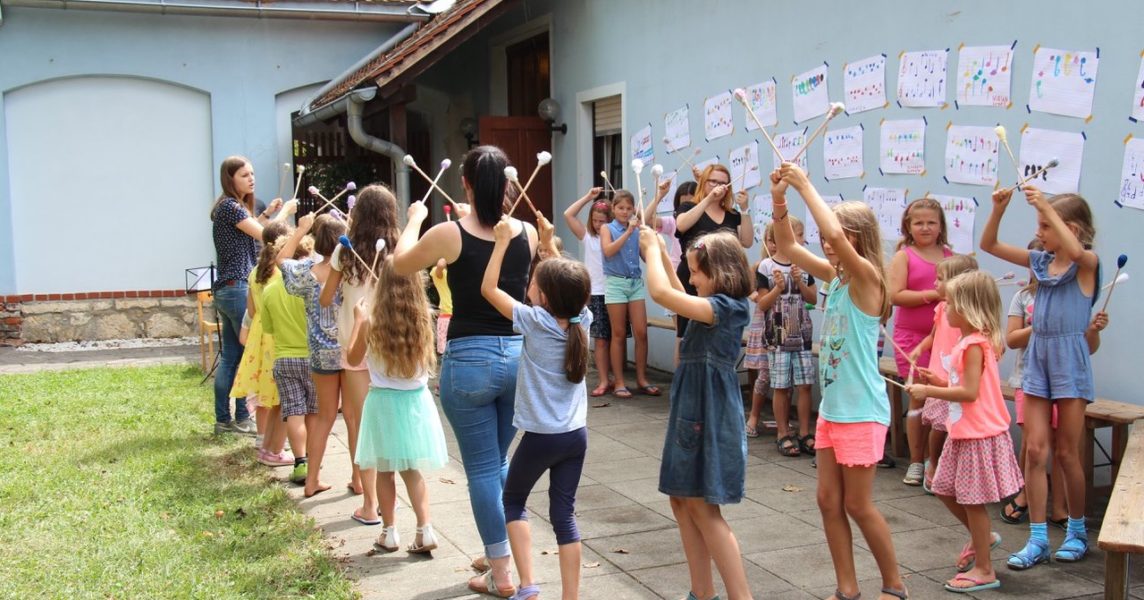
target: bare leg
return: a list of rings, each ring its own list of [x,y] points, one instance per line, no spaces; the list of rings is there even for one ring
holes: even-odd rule
[[[362,489],[362,507],[358,510],[358,515],[365,520],[370,521],[377,519],[379,503],[376,484],[377,480],[377,473],[375,469],[360,469],[360,474]]]
[[[1045,523],[1048,491],[1046,471],[1051,444],[1051,402],[1046,399],[1025,394],[1025,441],[1026,452],[1025,475],[1025,488],[1031,523]],[[1083,498],[1083,474],[1081,494]]]
[[[307,425],[308,435],[307,440],[308,470],[304,493],[308,496],[330,488],[320,483],[319,475],[329,436],[337,416],[339,393],[339,378],[337,374],[327,375],[311,373],[317,393],[318,412],[314,420],[307,415]]]
[[[626,342],[626,328],[628,304],[607,304],[612,333],[610,348],[610,356],[612,373],[614,377],[615,389],[627,387],[624,381],[624,358]]]
[[[1084,519],[1086,498],[1085,477],[1079,453],[1084,429],[1086,402],[1082,399],[1063,399],[1057,401],[1059,415],[1053,450],[1053,463],[1054,471],[1061,471],[1064,481],[1069,517],[1076,519]]]
[[[363,493],[363,484],[359,468],[354,460],[359,433],[364,402],[369,386],[369,374],[367,370],[358,371],[346,369],[341,372],[340,381],[342,387],[343,415],[346,425],[349,445],[352,476],[350,484],[353,489],[354,493]]]
[[[521,587],[529,586],[535,583],[532,570],[531,549],[531,528],[528,521],[523,519],[510,521],[506,525],[512,555],[517,569]],[[563,552],[563,547],[561,547],[560,559],[562,564],[564,559]]]
[[[962,576],[968,579],[972,579],[982,582],[989,582],[996,579],[996,574],[989,558],[991,549],[992,537],[990,520],[985,505],[965,505],[964,508],[975,554],[980,559],[975,561],[974,567]],[[947,584],[955,587],[959,586],[968,587],[974,584],[964,580],[951,579]]]
[[[928,441],[929,468],[925,473],[925,480],[932,484],[933,479],[936,472],[937,464],[940,459],[941,453],[947,437],[947,433],[936,429],[931,429],[929,433]]]
[[[423,527],[430,523],[430,512],[427,487],[421,473],[416,470],[407,470],[400,473],[407,490],[411,504],[417,520],[417,527]],[[415,539],[415,544],[419,546],[424,542],[419,534]],[[396,497],[394,497],[391,506],[396,503]]]
[[[636,384],[644,388],[649,385],[647,374],[648,340],[646,305],[644,300],[638,300],[628,303],[628,309],[631,319],[635,348]]]
[[[268,408],[263,406],[260,403],[255,410],[255,416],[256,430],[258,435],[265,435],[269,422],[270,413]]]
[[[777,439],[780,439],[790,434],[789,420],[790,412],[790,388],[774,388],[772,391],[772,407],[775,417],[777,429]]]
[[[279,453],[283,451],[286,440],[287,433],[285,425],[281,418],[281,406],[275,406],[270,408],[266,409],[268,417],[267,421],[266,430],[263,440],[263,450],[272,453]]]
[[[609,376],[610,364],[609,356],[610,352],[610,339],[595,338],[595,348],[594,357],[599,379],[599,383],[595,391],[602,393],[607,389]]]
[[[924,460],[926,438],[923,431],[920,412],[923,406],[923,402],[911,398],[909,402],[909,412],[907,418],[907,440],[909,448],[910,458],[910,463],[922,463]]]
[[[836,577],[836,585],[838,590],[847,596],[854,596],[860,592],[854,563],[852,534],[844,503],[844,482],[842,474],[842,467],[837,464],[833,448],[819,449],[817,455],[817,469],[818,473],[817,500],[820,511]]]
[[[301,458],[306,458],[307,440],[307,431],[306,422],[309,416],[296,415],[289,417],[284,424],[285,433],[289,440],[292,451],[296,459]]]
[[[688,498],[672,497],[668,498],[679,528],[682,545],[687,561],[692,595],[701,599],[709,599],[715,595],[715,591],[711,566],[711,556],[700,530],[687,507]]]
[[[378,508],[384,526],[389,526],[394,524],[395,517],[396,489],[394,472],[389,471],[387,472],[376,472],[376,488],[378,499]]]
[[[751,406],[746,425],[748,429],[753,429],[757,431],[759,427],[759,422],[762,406],[765,401],[765,397],[761,394],[752,391]],[[755,388],[752,384],[752,390]]]
[[[799,437],[809,436],[811,423],[811,385],[801,385],[796,387],[797,399],[797,410],[799,425]]]
[[[905,590],[898,566],[889,528],[883,516],[874,504],[872,498],[872,484],[875,474],[875,465],[864,467],[842,467],[845,512],[858,525],[878,565],[882,578],[883,587],[898,590]]]
[[[731,529],[722,516],[718,505],[708,504],[700,498],[686,498],[685,505],[702,536],[704,543],[719,572],[727,591],[729,600],[752,599],[737,541]]]
[[[580,567],[582,556],[581,542],[577,541],[559,546],[559,559],[562,587],[562,600],[575,600],[579,597],[580,575]]]

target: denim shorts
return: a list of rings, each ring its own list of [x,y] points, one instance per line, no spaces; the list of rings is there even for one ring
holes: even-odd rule
[[[645,285],[642,278],[630,278],[615,276],[607,276],[606,278],[604,299],[606,304],[624,304],[635,301],[643,301],[646,297]]]

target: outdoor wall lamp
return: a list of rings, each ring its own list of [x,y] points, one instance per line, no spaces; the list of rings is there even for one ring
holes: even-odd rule
[[[559,119],[561,108],[558,102],[551,98],[546,98],[539,103],[538,108],[538,113],[541,118],[548,123],[551,131],[558,131],[563,134],[567,134],[567,124],[563,123],[555,126],[555,122]]]

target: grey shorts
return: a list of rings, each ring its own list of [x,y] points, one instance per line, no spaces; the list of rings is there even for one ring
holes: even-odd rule
[[[306,358],[281,358],[275,360],[273,370],[274,379],[279,392],[279,398],[283,420],[291,416],[301,416],[317,413],[317,394],[312,378],[309,363]]]

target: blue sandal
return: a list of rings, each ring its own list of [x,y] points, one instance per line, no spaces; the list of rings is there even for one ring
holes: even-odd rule
[[[538,585],[530,585],[519,588],[515,594],[511,596],[509,600],[525,600],[529,598],[536,598],[540,593],[540,589]]]
[[[1083,559],[1087,553],[1088,547],[1088,543],[1087,536],[1078,535],[1070,533],[1066,535],[1064,542],[1053,555],[1054,559],[1060,562],[1077,562]]]
[[[1041,563],[1047,563],[1050,559],[1050,555],[1047,544],[1034,539],[1030,539],[1022,550],[1010,555],[1007,562],[1007,566],[1013,570],[1026,570],[1035,566]]]

